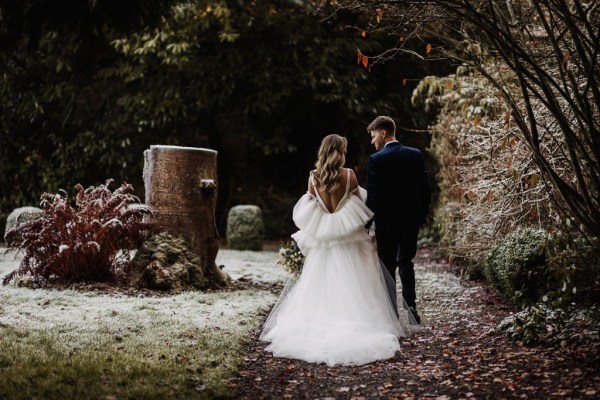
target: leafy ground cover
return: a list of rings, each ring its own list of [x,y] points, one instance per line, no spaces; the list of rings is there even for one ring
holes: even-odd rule
[[[319,399],[369,399],[376,398],[395,399],[428,398],[441,399],[478,398],[553,398],[592,399],[600,395],[600,355],[598,343],[564,344],[556,347],[526,347],[523,343],[510,341],[497,331],[495,326],[515,309],[484,283],[462,282],[454,274],[448,273],[445,265],[434,262],[429,252],[421,249],[417,267],[418,302],[423,318],[423,331],[401,340],[402,353],[392,359],[363,366],[330,368],[326,366],[273,357],[264,350],[265,344],[257,340],[258,330],[254,331],[252,341],[248,344],[245,364],[229,385],[237,398],[252,399],[284,398]]]

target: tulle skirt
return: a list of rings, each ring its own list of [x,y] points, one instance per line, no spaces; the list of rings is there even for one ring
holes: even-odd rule
[[[398,337],[406,335],[407,329],[399,321],[393,298],[386,285],[385,269],[380,264],[374,242],[365,234],[366,240],[336,242],[331,245],[311,248],[307,254],[302,273],[298,279],[288,283],[264,325],[260,339],[270,343],[266,349],[278,357],[293,358],[315,363],[325,363],[330,366],[339,365],[358,365],[393,357],[400,349]]]

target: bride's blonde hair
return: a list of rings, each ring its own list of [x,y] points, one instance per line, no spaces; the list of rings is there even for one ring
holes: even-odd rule
[[[345,163],[345,155],[347,148],[347,139],[336,134],[332,134],[325,137],[322,141],[319,149],[317,161],[315,165],[316,169],[313,173],[319,184],[327,192],[331,192],[339,186],[338,178],[340,174],[339,170]]]

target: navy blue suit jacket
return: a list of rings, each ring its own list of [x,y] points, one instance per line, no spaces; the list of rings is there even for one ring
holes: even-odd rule
[[[367,205],[374,213],[374,219],[377,229],[397,231],[404,227],[408,228],[423,225],[427,216],[430,200],[430,187],[422,153],[417,149],[405,146],[397,142],[392,142],[376,153],[370,156],[368,164]]]

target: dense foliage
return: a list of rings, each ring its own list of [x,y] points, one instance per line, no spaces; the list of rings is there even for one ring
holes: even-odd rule
[[[228,213],[227,222],[226,235],[228,244],[231,249],[242,250],[252,250],[257,251],[262,249],[264,238],[264,225],[262,212],[260,208],[250,205],[238,205],[230,209]]]
[[[112,192],[109,187],[113,180],[108,180],[106,184],[85,189],[80,185],[76,185],[77,193],[73,208],[66,193],[56,194],[45,193],[42,197],[41,206],[43,210],[42,217],[22,224],[7,231],[7,235],[16,232],[21,239],[9,243],[10,247],[23,252],[24,256],[18,269],[10,273],[3,279],[3,283],[7,284],[19,276],[30,275],[36,283],[84,281],[108,281],[124,278],[129,260],[129,251],[136,249],[152,230],[152,225],[143,219],[152,213],[147,206],[136,204],[140,200],[132,194],[134,188],[127,183]]]
[[[443,243],[449,254],[468,265],[470,275],[478,274],[485,263],[485,276],[507,297],[524,309],[501,326],[511,337],[532,343],[587,334],[591,318],[599,317],[593,307],[600,291],[600,259],[598,255],[598,150],[595,140],[598,129],[598,107],[593,104],[599,81],[597,73],[582,66],[598,57],[598,47],[591,46],[591,41],[597,42],[598,30],[584,25],[599,8],[594,7],[583,17],[574,20],[581,10],[564,8],[547,9],[547,2],[523,2],[514,14],[510,4],[496,4],[490,16],[480,15],[487,6],[464,11],[465,2],[458,2],[455,11],[462,10],[470,22],[462,33],[467,35],[473,27],[480,27],[484,33],[475,40],[467,39],[468,46],[447,51],[464,59],[469,68],[459,67],[457,74],[442,78],[426,78],[414,92],[414,103],[439,110],[437,121],[432,127],[432,148],[439,161],[440,204],[436,212]],[[486,29],[494,21],[500,29]],[[479,15],[480,20],[470,18]]]
[[[398,78],[385,68],[370,73],[354,63],[357,43],[366,51],[378,51],[386,47],[378,35],[363,38],[359,32],[344,29],[355,17],[341,15],[325,23],[305,13],[305,7],[289,1],[232,2],[218,0],[195,2],[180,2],[162,15],[161,22],[127,34],[111,25],[110,19],[102,19],[102,27],[84,35],[78,27],[56,21],[39,25],[41,31],[35,48],[28,48],[27,30],[13,41],[10,51],[0,51],[3,73],[0,78],[0,172],[5,182],[0,189],[0,220],[14,207],[34,203],[41,192],[72,186],[77,182],[98,183],[110,176],[141,186],[142,153],[151,143],[207,147],[219,150],[219,202],[217,211],[220,228],[224,227],[227,209],[238,203],[257,204],[264,210],[269,233],[289,230],[289,202],[302,191],[320,139],[325,133],[338,132],[350,136],[352,143],[349,159],[360,165],[357,153],[367,153],[368,140],[363,128],[377,113],[391,113],[395,106],[403,116],[411,111],[401,109],[409,93]],[[9,9],[0,18],[10,18]]]
[[[592,341],[597,342],[600,329],[600,308],[597,304],[586,307],[580,307],[573,304],[562,307],[553,307],[545,302],[541,302],[530,306],[504,319],[498,328],[506,334],[510,339],[521,341],[529,345],[548,344],[558,344],[585,345]]]
[[[532,343],[550,339],[545,330],[545,317],[554,327],[551,337],[564,337],[570,335],[560,330],[584,326],[569,319],[588,315],[587,310],[574,314],[573,309],[584,310],[597,301],[600,293],[600,262],[597,240],[582,236],[571,215],[564,213],[565,207],[532,159],[530,151],[498,91],[480,74],[462,67],[456,73],[443,78],[429,77],[423,80],[412,94],[416,106],[439,112],[436,121],[431,127],[432,137],[431,150],[438,162],[437,180],[440,188],[439,200],[435,212],[435,223],[440,232],[442,247],[452,260],[467,266],[467,276],[486,277],[502,294],[525,310],[502,327],[512,336]],[[567,182],[575,183],[575,175],[570,173],[569,162],[564,152],[554,151],[553,164]],[[541,112],[542,105],[533,102],[534,109]]]
[[[17,1],[4,1],[0,3],[0,48],[10,47],[20,40],[26,40],[29,49],[35,49],[45,33],[49,30],[74,33],[83,38],[90,38],[96,35],[104,29],[108,28],[123,32],[127,32],[145,25],[156,25],[160,20],[162,13],[179,0],[134,0],[126,2],[118,2],[111,0],[98,0],[88,1],[70,0],[58,2],[50,2],[43,0],[21,0]]]
[[[428,77],[421,81],[413,93],[413,102],[419,108],[439,112],[435,122],[431,127],[432,137],[430,149],[438,163],[437,181],[440,189],[438,204],[434,212],[436,223],[441,235],[441,244],[452,259],[473,267],[468,272],[476,275],[480,272],[476,267],[481,264],[493,242],[520,227],[532,226],[538,229],[557,229],[561,221],[559,213],[550,199],[552,191],[531,159],[531,154],[521,138],[499,93],[479,74],[461,67],[457,73],[443,78]],[[565,167],[558,156],[554,161]]]
[[[485,264],[485,277],[508,298],[519,305],[523,304],[528,305],[539,301],[552,287],[552,275],[547,265],[547,234],[542,231],[531,229],[522,229],[508,234],[493,245],[488,254]]]
[[[410,42],[423,42],[423,34],[429,42],[422,43],[423,51],[417,53],[422,59],[448,57],[476,69],[502,96],[511,122],[518,128],[518,137],[526,147],[534,166],[548,186],[552,188],[551,198],[563,217],[573,219],[582,234],[600,239],[600,144],[597,139],[600,134],[600,27],[597,23],[600,17],[600,0],[585,1],[544,0],[512,2],[506,1],[437,0],[418,2],[400,0],[392,2],[380,1],[364,2],[356,0],[319,3],[322,11],[364,13],[370,17],[356,28],[371,32],[388,32],[397,38],[394,46],[379,54],[370,54],[370,65],[401,55],[416,53],[405,45]]]

